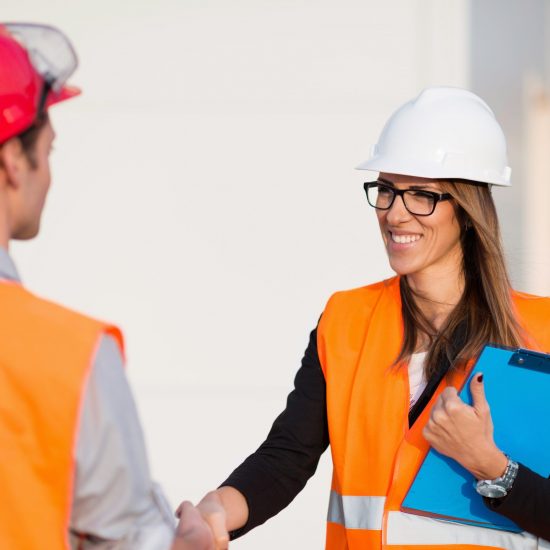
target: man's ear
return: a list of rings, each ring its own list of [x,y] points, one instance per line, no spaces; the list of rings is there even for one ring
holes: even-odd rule
[[[22,177],[28,170],[28,160],[21,142],[16,136],[6,141],[0,148],[0,170],[4,173],[5,185],[17,188],[21,185]]]

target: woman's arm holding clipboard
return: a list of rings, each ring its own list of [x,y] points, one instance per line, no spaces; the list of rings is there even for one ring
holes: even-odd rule
[[[446,388],[432,409],[430,419],[423,432],[426,439],[437,451],[454,459],[479,479],[492,479],[502,475],[506,468],[507,458],[497,447],[493,439],[493,424],[483,385],[483,377],[478,375],[473,378],[470,385],[473,401],[472,407],[461,400],[454,388]],[[484,499],[486,506],[493,511],[505,516],[527,531],[550,541],[550,481],[521,464],[510,492],[502,498]]]

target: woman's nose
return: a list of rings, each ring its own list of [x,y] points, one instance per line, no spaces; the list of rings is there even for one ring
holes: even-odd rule
[[[393,225],[410,219],[411,215],[405,206],[403,196],[396,195],[394,200],[389,210],[387,210],[386,217],[387,222]]]

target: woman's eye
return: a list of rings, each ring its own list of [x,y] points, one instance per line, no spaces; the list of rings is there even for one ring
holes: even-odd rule
[[[382,186],[378,186],[378,193],[382,195],[389,195],[392,193],[390,189],[386,187]]]
[[[433,196],[430,192],[418,191],[410,191],[411,195],[416,198],[421,199],[433,200]]]

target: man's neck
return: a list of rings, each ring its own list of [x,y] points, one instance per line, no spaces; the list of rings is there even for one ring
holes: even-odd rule
[[[6,250],[9,250],[9,245],[11,236],[10,219],[10,211],[7,188],[4,181],[4,185],[0,185],[0,246]]]

